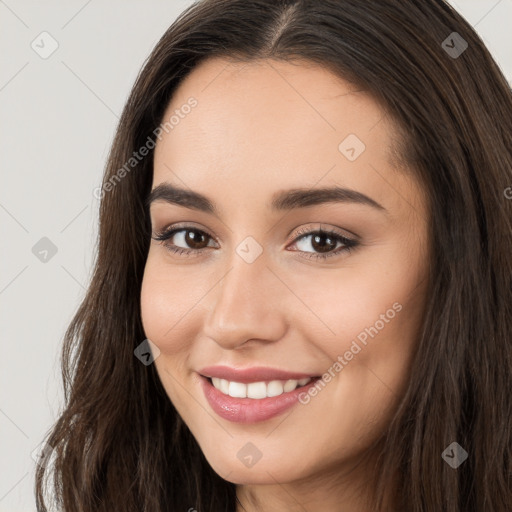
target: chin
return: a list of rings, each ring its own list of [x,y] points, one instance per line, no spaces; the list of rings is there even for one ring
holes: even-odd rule
[[[235,456],[234,458],[216,458],[206,457],[208,462],[214,471],[225,480],[235,484],[245,485],[262,484],[275,484],[276,482],[283,483],[300,479],[305,476],[302,471],[302,467],[299,468],[297,464],[292,461],[286,462],[282,460],[269,459],[265,460],[263,457],[252,465],[247,466]]]

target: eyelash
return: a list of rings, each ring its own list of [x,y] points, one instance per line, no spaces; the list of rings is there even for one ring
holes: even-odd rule
[[[360,242],[348,238],[334,230],[325,230],[321,229],[311,230],[304,228],[297,233],[293,243],[295,243],[302,239],[312,235],[325,235],[333,239],[337,242],[342,242],[344,246],[339,248],[334,251],[323,254],[301,251],[296,251],[306,253],[309,256],[302,256],[308,259],[323,260],[333,256],[336,256],[344,252],[351,252]],[[153,239],[157,241],[165,242],[178,232],[185,231],[191,231],[205,235],[209,238],[214,239],[208,233],[192,226],[181,226],[157,232]],[[187,249],[169,244],[163,243],[166,249],[181,256],[187,257],[194,253],[200,253],[206,250],[206,248],[200,249]]]

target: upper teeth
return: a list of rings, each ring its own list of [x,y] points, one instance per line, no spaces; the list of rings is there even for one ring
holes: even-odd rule
[[[268,397],[273,397],[281,395],[282,393],[291,391],[310,382],[311,378],[305,378],[298,380],[292,379],[284,381],[278,380],[271,381],[267,383],[263,381],[246,384],[213,377],[212,382],[214,387],[223,393],[232,397],[260,399]]]

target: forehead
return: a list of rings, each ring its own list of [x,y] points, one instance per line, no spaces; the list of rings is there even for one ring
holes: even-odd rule
[[[207,193],[209,185],[222,186],[227,194],[230,190],[244,190],[265,199],[277,189],[334,185],[352,188],[373,196],[380,202],[400,201],[399,197],[384,199],[392,178],[395,188],[408,187],[405,179],[390,163],[389,153],[395,132],[394,127],[382,108],[369,95],[320,66],[309,62],[288,62],[264,60],[239,63],[219,58],[213,58],[205,61],[195,68],[178,87],[163,117],[162,123],[175,116],[169,133],[164,132],[156,147],[153,185],[166,181]],[[192,97],[196,102],[193,108],[184,108]],[[241,207],[247,198],[239,198]]]

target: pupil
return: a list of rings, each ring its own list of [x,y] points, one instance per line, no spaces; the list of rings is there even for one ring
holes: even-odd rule
[[[186,243],[192,247],[195,248],[202,248],[198,246],[202,245],[200,240],[198,243],[198,239],[200,239],[204,238],[204,235],[195,231],[189,230],[187,230],[186,235]]]
[[[336,245],[335,241],[333,242],[332,238],[329,237],[329,235],[315,235],[313,238],[312,246],[319,252],[327,252],[330,250],[334,249]],[[320,242],[324,239],[325,239],[329,241],[331,243]]]

